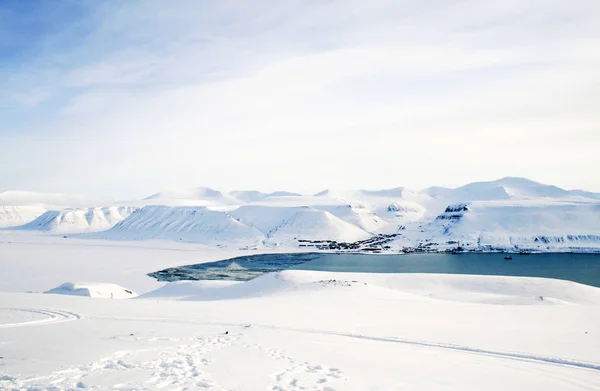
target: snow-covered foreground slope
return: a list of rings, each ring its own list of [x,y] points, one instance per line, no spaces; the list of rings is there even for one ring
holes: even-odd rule
[[[125,389],[303,390],[532,390],[596,390],[600,385],[600,316],[600,289],[559,281],[541,279],[467,276],[354,274],[289,271],[247,282],[225,284],[175,283],[135,300],[95,300],[91,298],[32,294],[0,293],[0,337],[3,343],[0,385],[3,389],[94,389],[98,390]]]
[[[381,274],[297,271],[290,270],[264,275],[246,282],[220,281],[179,281],[170,283],[140,297],[151,299],[167,299],[199,301],[207,301],[238,299],[253,297],[266,297],[295,294],[300,292],[318,290],[330,286],[352,287],[366,284],[370,285],[369,289],[379,291],[392,290],[401,295],[410,295],[410,299],[417,300],[413,295],[444,300],[472,303],[524,305],[579,304],[589,304],[600,305],[600,289],[593,287],[568,281],[527,277],[481,276],[433,274]]]
[[[163,241],[117,242],[42,236],[23,231],[0,235],[0,390],[65,390],[80,389],[109,390],[160,389],[267,390],[505,390],[596,390],[600,385],[600,289],[571,282],[545,279],[479,276],[369,274],[326,272],[288,271],[267,275],[248,282],[209,281],[160,284],[145,275],[164,267],[213,261],[249,253],[242,251]],[[68,285],[66,291],[101,288],[104,295],[117,284],[144,294],[133,300],[98,299],[57,294],[19,293],[28,290],[44,292],[66,281],[99,281],[107,284]]]
[[[114,207],[96,208],[66,209],[58,211],[48,211],[33,221],[20,227],[21,230],[33,230],[44,231],[54,233],[76,233],[95,232],[107,230],[130,215],[136,208],[121,206],[122,207],[112,206]]]

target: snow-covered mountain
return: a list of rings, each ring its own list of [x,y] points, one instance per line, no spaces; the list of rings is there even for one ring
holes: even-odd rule
[[[50,210],[60,210],[66,208],[83,208],[110,205],[114,202],[110,198],[102,197],[54,193],[46,193],[26,191],[6,191],[0,193],[0,228],[4,229],[23,225],[31,222]]]
[[[255,244],[264,238],[263,234],[255,228],[239,222],[226,212],[211,210],[205,207],[193,207],[147,206],[134,211],[129,217],[108,230],[95,235],[98,238],[134,240],[153,239],[161,239],[211,244],[229,242]]]
[[[36,219],[18,228],[26,230],[35,230],[56,233],[79,233],[105,231],[109,229],[119,222],[123,220],[133,212],[136,208],[123,206],[111,206],[113,207],[97,208],[66,209],[58,211],[48,211]]]
[[[46,193],[26,191],[6,191],[0,193],[0,206],[37,206],[42,207],[48,210],[66,208],[77,208],[98,207],[110,205],[114,202],[111,198],[103,197],[72,194],[52,193]]]
[[[363,203],[359,202],[354,202],[343,205],[329,205],[317,206],[314,208],[328,212],[340,219],[354,225],[367,232],[372,233],[378,233],[388,231],[395,231],[399,227],[381,218],[371,209]]]
[[[506,200],[515,199],[546,198],[561,198],[579,196],[576,192],[571,192],[555,186],[542,184],[525,178],[506,177],[498,180],[486,182],[476,182],[454,189],[449,189],[441,187],[431,187],[423,190],[423,193],[427,194],[433,198],[459,202],[476,201]]]
[[[362,202],[374,209],[385,210],[392,202],[405,201],[415,202],[423,205],[429,203],[432,199],[428,194],[418,191],[409,189],[402,187],[380,190],[353,190],[349,191],[343,190],[326,190],[315,194],[315,197],[324,197],[336,199],[348,202],[357,201]]]
[[[432,187],[419,191],[402,187],[380,190],[326,190],[311,196],[285,192],[234,191],[228,193],[204,187],[157,193],[145,199],[114,204],[110,201],[102,208],[65,208],[66,203],[87,204],[101,201],[90,197],[22,192],[0,193],[0,217],[0,228],[43,231],[49,233],[85,233],[88,237],[125,240],[160,239],[223,245],[230,243],[245,246],[299,246],[302,241],[332,241],[350,243],[378,235],[394,234],[390,247],[396,250],[407,248],[445,250],[459,247],[477,250],[503,249],[518,250],[600,251],[600,194],[578,190],[571,191],[521,178],[507,177],[494,181],[473,183],[456,188]]]
[[[148,205],[192,206],[206,206],[216,208],[221,208],[236,205],[240,205],[258,202],[273,198],[286,197],[297,197],[301,194],[282,191],[267,193],[252,190],[248,191],[233,191],[228,193],[219,191],[208,187],[197,187],[197,188],[173,190],[157,193],[146,198],[140,201],[132,201],[137,205],[143,206]]]
[[[128,218],[117,224],[113,228],[92,236],[99,238],[135,240],[152,239],[164,239],[209,244],[224,244],[231,243],[249,245],[256,245],[262,242],[272,245],[296,245],[299,239],[319,240],[324,239],[342,241],[353,241],[367,238],[371,235],[352,224],[338,218],[328,212],[307,207],[277,208],[265,206],[249,206],[241,207],[232,213],[200,207],[147,206],[134,211]]]
[[[232,197],[241,203],[251,203],[274,197],[296,197],[301,194],[282,191],[280,191],[269,193],[265,193],[257,191],[231,191],[228,195]]]
[[[572,190],[568,192],[573,195],[580,196],[586,198],[598,200],[600,200],[600,193],[596,193],[582,190]]]
[[[298,240],[331,240],[347,242],[352,242],[367,238],[371,235],[355,225],[341,219],[326,211],[307,207],[305,208],[299,208],[290,216],[284,220],[277,226],[267,233],[268,238],[267,243],[276,244],[293,244],[298,243]]]
[[[583,202],[545,198],[539,199],[488,201],[474,201],[451,205],[433,221],[422,226],[422,230],[415,241],[419,245],[435,249],[455,249],[460,247],[466,250],[486,250],[497,249],[513,251],[581,251],[600,248],[600,203],[591,201]]]
[[[179,201],[183,205],[196,205],[200,206],[217,205],[226,205],[239,203],[234,197],[233,197],[208,187],[198,187],[193,189],[175,190],[162,192],[154,194],[144,199],[150,203],[159,205],[163,202],[170,204],[177,204],[172,201]]]
[[[47,211],[45,208],[38,206],[0,206],[0,228],[16,227],[30,222],[37,218]]]

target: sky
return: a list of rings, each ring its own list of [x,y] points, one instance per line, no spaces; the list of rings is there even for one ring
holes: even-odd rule
[[[435,185],[455,187],[471,182],[517,176],[563,187],[600,191],[600,3],[596,0],[420,0],[350,0],[222,1],[174,0],[83,1],[71,0],[0,0],[0,190],[25,190],[109,195],[118,199],[140,198],[163,190],[207,186],[222,190],[283,190],[311,193],[328,188],[377,189],[404,186],[417,189]]]

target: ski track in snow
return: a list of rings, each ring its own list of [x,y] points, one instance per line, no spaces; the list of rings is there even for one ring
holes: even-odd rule
[[[504,352],[446,343],[413,340],[396,337],[381,337],[314,329],[299,329],[270,325],[252,324],[252,327],[312,334],[323,335],[328,335],[374,341],[394,343],[449,350],[506,359],[527,361],[553,365],[557,365],[571,367],[578,369],[600,371],[600,363],[587,362],[568,358],[547,356],[540,355],[524,352]],[[155,321],[179,323],[188,323],[235,327],[244,327],[248,325],[247,323],[237,324],[222,322],[214,322],[198,321],[191,319],[178,319],[146,317],[129,317],[119,318],[99,316],[97,318],[118,320],[119,319],[135,321]]]
[[[45,318],[41,319],[15,323],[0,324],[0,328],[9,328],[42,325],[53,323],[61,323],[76,320],[81,318],[80,315],[71,312],[54,310],[21,308],[10,308],[0,307],[0,311],[11,311],[26,312],[45,316]]]
[[[419,346],[423,347],[443,349],[461,352],[488,356],[506,359],[520,360],[540,363],[557,365],[597,371],[600,371],[600,363],[585,362],[566,358],[537,355],[528,353],[506,352],[496,351],[452,344],[420,341],[391,337],[378,337],[318,330],[305,330],[283,329],[293,331],[318,334],[330,335],[374,341],[387,342]]]
[[[345,384],[348,380],[340,369],[296,359],[288,355],[285,351],[268,349],[258,344],[249,342],[242,333],[237,334],[205,336],[183,339],[185,344],[170,348],[125,351],[117,352],[110,356],[88,364],[54,372],[46,376],[21,379],[13,376],[0,376],[0,390],[58,391],[84,389],[111,389],[123,391],[165,389],[171,390],[204,389],[224,391],[224,387],[213,380],[205,367],[211,363],[209,353],[219,349],[235,345],[239,347],[259,350],[272,360],[285,362],[285,367],[270,374],[269,391],[303,390],[333,391],[342,389],[335,386],[339,381]],[[298,329],[268,325],[252,324],[251,328],[256,328],[341,337],[388,343],[394,343],[426,348],[441,349],[453,352],[487,356],[491,358],[526,362],[544,365],[529,369],[549,374],[553,373],[551,369],[545,370],[545,366],[559,366],[582,370],[600,371],[600,364],[558,357],[545,356],[528,353],[503,352],[445,343],[420,341],[391,337],[381,337],[314,329]],[[8,327],[17,327],[43,323],[71,321],[80,318],[75,314],[64,311],[10,308],[16,311],[26,311],[47,315],[48,319],[1,326]],[[248,324],[239,324],[197,321],[190,319],[176,319],[145,317],[129,317],[119,318],[96,316],[91,318],[138,321],[171,321],[175,323],[188,323],[248,328]],[[595,389],[574,379],[561,377],[557,379],[583,389]],[[148,353],[154,356],[150,359],[142,360],[139,356]],[[105,384],[105,377],[112,384]]]

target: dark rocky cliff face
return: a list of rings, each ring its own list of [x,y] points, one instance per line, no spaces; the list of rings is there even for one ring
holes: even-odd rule
[[[454,204],[456,205],[451,205],[446,208],[444,212],[437,217],[436,220],[447,220],[458,221],[464,216],[465,212],[469,211],[467,204]]]

